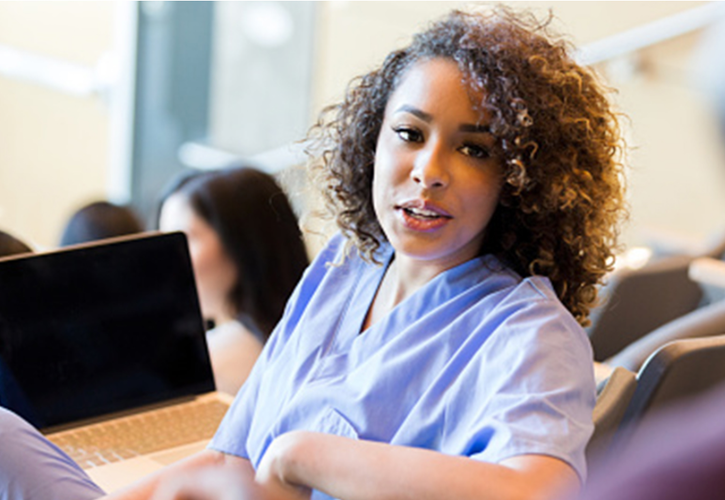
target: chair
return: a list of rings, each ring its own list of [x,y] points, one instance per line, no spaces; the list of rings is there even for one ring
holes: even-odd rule
[[[694,396],[714,387],[725,380],[725,334],[704,338],[683,339],[671,342],[660,348],[648,358],[638,373],[636,388],[622,419],[621,424],[615,436],[617,443],[626,442],[639,425],[658,409],[679,400]]]
[[[725,300],[725,261],[719,256],[715,258],[711,256],[705,256],[693,259],[689,267],[689,275],[690,279],[698,283],[703,291],[703,303],[709,304]],[[718,249],[713,251],[720,251]]]
[[[616,274],[609,285],[609,296],[602,308],[595,314],[595,322],[589,330],[589,337],[593,347],[595,360],[602,361],[614,355],[646,334],[667,323],[696,309],[702,297],[702,289],[688,278],[688,267],[693,257],[682,255],[660,259],[639,269],[624,270]]]
[[[709,337],[725,333],[725,300],[695,310],[660,327],[628,346],[620,352],[605,361],[605,364],[614,367],[618,366],[623,367],[634,372],[638,372],[647,358],[658,349],[669,342],[681,339]]]
[[[601,455],[607,451],[618,428],[635,391],[637,382],[635,373],[622,367],[618,367],[599,385],[597,398],[593,413],[594,432],[586,448],[586,454],[589,461],[594,455]]]

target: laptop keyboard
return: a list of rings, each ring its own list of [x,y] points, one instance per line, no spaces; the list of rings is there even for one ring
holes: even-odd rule
[[[213,400],[197,401],[155,410],[136,415],[112,420],[50,435],[48,438],[65,452],[84,469],[106,464],[211,438],[214,434],[228,408],[228,404]]]

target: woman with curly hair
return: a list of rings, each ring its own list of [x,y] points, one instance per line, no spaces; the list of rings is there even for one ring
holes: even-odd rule
[[[354,81],[342,103],[327,110],[314,132],[322,151],[318,172],[340,231],[306,271],[268,343],[207,450],[116,495],[111,498],[156,498],[363,499],[402,498],[511,499],[550,498],[577,487],[585,477],[584,449],[591,433],[595,394],[591,348],[582,327],[596,298],[596,284],[609,268],[622,206],[621,167],[616,158],[620,146],[615,117],[595,76],[572,61],[565,43],[553,40],[539,23],[501,9],[487,14],[452,13],[416,36],[410,45],[389,55],[381,67]],[[88,491],[73,498],[95,498],[99,492]]]

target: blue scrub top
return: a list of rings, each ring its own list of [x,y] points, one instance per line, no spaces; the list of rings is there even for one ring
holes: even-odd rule
[[[273,438],[292,430],[311,430],[349,437],[424,448],[494,463],[521,454],[547,454],[569,463],[583,479],[585,475],[584,448],[593,430],[592,417],[595,395],[591,347],[585,332],[558,300],[548,279],[540,277],[523,279],[490,256],[478,257],[440,274],[401,303],[384,318],[360,335],[362,324],[394,251],[385,244],[378,254],[382,267],[366,263],[353,250],[341,265],[329,265],[341,261],[345,240],[338,234],[309,267],[290,300],[283,317],[211,443],[210,448],[249,459],[256,468]],[[328,498],[316,491],[313,498]]]

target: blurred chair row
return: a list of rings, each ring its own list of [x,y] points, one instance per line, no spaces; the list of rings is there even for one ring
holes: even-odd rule
[[[725,235],[721,235],[717,240],[704,246],[702,250],[688,253],[666,254],[656,250],[657,257],[642,267],[621,269],[613,273],[603,292],[603,305],[592,312],[593,323],[588,332],[593,347],[595,360],[636,371],[647,356],[667,341],[679,338],[688,338],[725,333],[725,305],[718,307],[725,297],[725,264],[721,263],[725,250]],[[640,357],[632,359],[635,352]]]
[[[655,329],[696,309],[700,303],[703,295],[701,287],[689,279],[688,270],[692,257],[681,255],[661,259],[637,269],[624,269],[614,274],[607,285],[604,302],[597,314],[589,333],[596,361],[604,361]]]
[[[598,311],[589,333],[596,361],[604,363],[597,366],[597,372],[609,374],[601,377],[594,414],[595,431],[586,452],[590,458],[626,445],[641,424],[662,407],[691,398],[720,384],[725,385],[725,299],[725,263],[722,259],[725,252],[725,237],[705,251],[661,257],[638,269],[621,270],[614,274],[605,291],[606,301]]]
[[[725,382],[725,334],[707,337],[677,340],[667,343],[649,356],[637,373],[622,367],[616,367],[607,379],[601,383],[594,412],[595,431],[587,449],[588,458],[600,456],[626,444],[641,425],[656,411],[668,405],[696,396]]]

